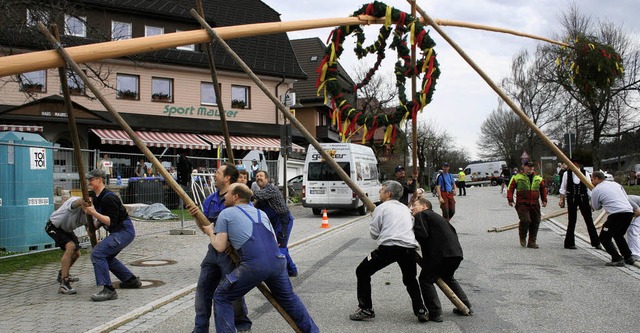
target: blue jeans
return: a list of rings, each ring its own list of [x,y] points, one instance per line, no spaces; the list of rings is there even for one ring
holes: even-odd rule
[[[201,264],[201,269],[199,278],[196,289],[195,300],[195,323],[194,332],[198,333],[203,332],[209,332],[210,320],[214,293],[220,282],[221,277],[230,272],[234,269],[233,265],[229,256],[224,253],[218,253],[209,243],[207,253]],[[234,315],[236,327],[240,330],[251,330],[252,321],[247,317],[247,308],[243,298],[233,302]]]
[[[134,240],[135,234],[135,230],[130,219],[123,221],[124,229],[116,232],[110,232],[108,236],[94,247],[91,254],[91,260],[93,264],[95,277],[97,286],[108,286],[112,284],[109,273],[110,271],[121,281],[126,281],[134,275],[125,265],[116,258],[119,253]]]

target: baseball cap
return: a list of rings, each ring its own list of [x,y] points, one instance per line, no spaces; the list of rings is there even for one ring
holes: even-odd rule
[[[534,165],[535,164],[531,161],[528,161],[526,162],[522,165],[533,167]]]
[[[99,169],[95,169],[91,171],[86,175],[87,180],[100,177],[101,178],[106,179],[106,175],[105,172]]]
[[[397,172],[405,170],[406,169],[402,166],[400,165],[395,168],[395,172]]]
[[[449,163],[447,162],[443,162],[442,166],[444,167],[448,167],[449,165]]]

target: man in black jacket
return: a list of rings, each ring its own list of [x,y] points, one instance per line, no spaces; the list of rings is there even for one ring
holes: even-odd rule
[[[469,316],[473,313],[470,303],[464,291],[454,277],[455,272],[463,259],[463,253],[454,227],[441,216],[433,211],[430,201],[424,197],[420,197],[415,203],[413,209],[414,219],[414,232],[417,240],[420,245],[423,257],[423,264],[419,277],[419,281],[425,305],[428,309],[430,321],[442,322],[442,308],[434,284],[438,278],[442,279],[469,309]],[[453,313],[460,315],[464,314],[455,307]]]
[[[416,189],[416,184],[413,178],[405,179],[405,168],[402,166],[396,166],[395,171],[396,181],[400,183],[403,187],[403,193],[400,199],[397,200],[404,204],[408,206],[408,198],[409,194],[413,194]]]

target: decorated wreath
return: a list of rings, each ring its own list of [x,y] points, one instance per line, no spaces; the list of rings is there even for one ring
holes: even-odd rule
[[[590,98],[600,92],[607,91],[616,79],[620,77],[624,74],[624,69],[621,57],[611,46],[599,43],[593,38],[582,36],[575,39],[575,43],[570,47],[563,47],[560,55],[556,61],[557,66],[564,66],[568,72],[570,80],[581,94]]]
[[[385,24],[381,27],[377,40],[371,45],[364,48],[365,36],[361,25],[339,26],[330,33],[331,42],[328,46],[324,58],[316,71],[319,75],[316,84],[318,95],[324,94],[326,104],[330,98],[332,107],[330,114],[333,125],[337,126],[343,141],[356,131],[356,125],[364,128],[363,141],[370,140],[377,128],[386,126],[383,143],[394,143],[398,126],[408,119],[416,120],[417,113],[431,102],[440,72],[434,49],[435,43],[430,37],[424,25],[415,17],[378,1],[365,5],[350,16],[367,15],[385,19]],[[354,34],[358,37],[354,51],[359,59],[374,53],[378,55],[374,65],[368,72],[362,82],[354,85],[353,92],[366,85],[378,69],[381,62],[384,59],[388,36],[393,32],[393,38],[390,47],[398,52],[398,60],[395,65],[396,85],[398,91],[399,103],[394,112],[386,114],[370,115],[358,110],[347,101],[338,80],[338,60],[343,51],[343,46],[346,36]],[[423,75],[420,90],[408,101],[405,91],[406,78],[415,76]],[[409,36],[411,45],[415,44],[422,52],[421,58],[417,60],[415,67],[411,66],[410,50],[407,44],[407,35]]]

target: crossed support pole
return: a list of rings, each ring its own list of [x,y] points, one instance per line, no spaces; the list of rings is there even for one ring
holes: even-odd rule
[[[99,90],[88,78],[79,66],[69,55],[60,43],[47,29],[42,22],[38,22],[38,28],[45,36],[64,60],[84,82],[102,104],[134,142],[138,147],[165,179],[171,188],[173,188],[186,205],[197,206],[192,200],[162,165],[161,163],[141,140],[137,136],[131,128],[106,99]],[[295,332],[302,332],[293,320],[273,297],[266,284],[263,283],[257,287],[267,299],[291,326]],[[199,210],[196,217],[196,222],[200,229],[205,225],[209,225],[210,223],[204,214]],[[239,262],[239,257],[236,251],[232,247],[227,253],[235,263]]]
[[[230,48],[226,42],[218,37],[216,33],[200,15],[193,8],[190,13],[208,32],[213,42],[217,42],[235,61],[277,107],[282,112],[283,116],[291,122],[316,149],[339,176],[355,192],[364,203],[369,211],[375,210],[375,205],[362,191],[335,161],[331,156],[326,153],[319,143],[294,116],[289,113],[284,105],[279,100],[276,96],[274,96],[264,84],[252,71],[236,53]],[[468,315],[470,310],[467,307],[446,284],[440,277],[436,282],[443,292],[463,314]],[[417,251],[415,256],[419,257]],[[422,262],[419,258],[418,262]]]

